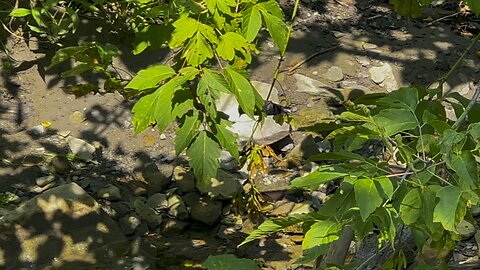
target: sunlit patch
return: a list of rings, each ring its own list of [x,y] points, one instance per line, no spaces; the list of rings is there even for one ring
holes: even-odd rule
[[[38,248],[47,242],[49,236],[45,235],[39,235],[34,237],[33,237],[22,242],[21,245],[21,252],[19,256],[19,260],[23,262],[33,262],[31,263],[38,261]]]
[[[96,227],[97,231],[101,232],[106,234],[109,233],[109,229],[108,229],[107,225],[106,225],[103,223],[98,223]]]

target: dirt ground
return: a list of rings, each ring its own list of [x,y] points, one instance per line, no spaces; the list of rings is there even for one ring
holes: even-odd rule
[[[303,0],[293,26],[294,31],[290,41],[277,86],[283,104],[299,115],[304,114],[306,123],[312,122],[335,111],[332,104],[325,103],[325,96],[332,95],[344,100],[370,92],[389,91],[390,83],[375,83],[370,74],[371,67],[390,66],[394,84],[399,86],[416,84],[428,86],[446,73],[470,42],[470,37],[480,31],[478,23],[459,15],[443,19],[447,15],[457,12],[446,5],[427,10],[425,17],[418,20],[407,20],[397,15],[387,1],[365,0],[331,0],[325,1]],[[36,165],[42,163],[47,153],[64,154],[69,151],[63,135],[68,134],[95,145],[97,165],[81,171],[85,176],[104,175],[109,178],[128,176],[139,159],[146,157],[156,160],[174,159],[173,135],[172,128],[161,134],[152,129],[136,135],[130,123],[133,103],[117,93],[99,94],[78,98],[63,91],[67,86],[85,82],[103,83],[105,79],[91,75],[65,80],[58,76],[59,70],[45,71],[53,52],[51,45],[35,39],[28,41],[12,38],[7,42],[8,54],[2,54],[0,89],[0,191],[13,191],[34,185],[34,180],[44,173]],[[236,250],[236,246],[246,234],[242,232],[228,242],[215,237],[215,228],[205,228],[199,232],[192,230],[174,239],[165,239],[156,235],[159,244],[164,246],[165,261],[172,260],[171,265],[183,264],[187,261],[201,262],[210,254],[230,252],[252,258],[260,253],[267,269],[288,269],[293,261],[301,255],[301,245],[286,234],[243,250]],[[149,52],[134,57],[130,53],[130,39],[109,33],[109,27],[90,27],[84,22],[77,33],[84,39],[90,37],[97,41],[121,44],[122,55],[113,63],[124,71],[126,77],[146,67],[166,60],[167,51]],[[450,88],[466,96],[471,96],[471,85],[479,80],[479,62],[476,53],[480,48],[478,44],[456,74],[447,82]],[[259,44],[262,54],[254,60],[251,71],[253,80],[270,83],[279,57],[270,40],[264,38]],[[323,83],[325,91],[315,95],[299,83],[299,74]],[[287,17],[291,16],[294,0],[281,0]],[[36,127],[45,122],[52,122],[45,135],[36,134]],[[342,76],[334,79],[330,70],[334,66],[340,68]],[[293,71],[292,67],[314,54],[318,54]],[[472,244],[459,252],[471,254]],[[169,255],[181,252],[181,257]],[[72,45],[79,40],[68,40]],[[102,24],[91,19],[96,26]],[[200,245],[191,239],[199,239]],[[115,167],[116,175],[110,174]]]

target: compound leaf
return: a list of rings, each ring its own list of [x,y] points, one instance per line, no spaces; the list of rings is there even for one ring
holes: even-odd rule
[[[190,158],[189,163],[201,185],[206,186],[211,179],[216,176],[218,169],[220,165],[219,159],[221,150],[218,144],[213,138],[213,136],[210,132],[203,130],[196,137],[193,142],[187,150],[187,153]]]
[[[376,187],[375,183],[372,179],[368,178],[358,179],[354,184],[355,199],[359,207],[361,217],[364,222],[376,209],[378,207],[382,204],[383,200]]]
[[[125,87],[126,88],[135,89],[140,91],[152,88],[156,86],[161,82],[175,75],[175,70],[168,66],[158,65],[141,70]]]

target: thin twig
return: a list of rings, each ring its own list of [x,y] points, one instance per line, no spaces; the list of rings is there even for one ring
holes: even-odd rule
[[[294,72],[304,64],[307,62],[320,55],[331,51],[337,48],[340,45],[336,45],[331,47],[317,52],[309,56],[305,59],[293,66],[286,70],[282,70],[281,72],[283,72],[287,71],[287,75],[293,75]]]
[[[427,27],[432,25],[443,20],[447,19],[451,17],[454,17],[460,14],[462,12],[455,12],[457,13],[450,14],[437,19],[436,20],[432,21],[426,25]]]

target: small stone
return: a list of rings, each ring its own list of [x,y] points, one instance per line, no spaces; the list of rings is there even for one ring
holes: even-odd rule
[[[69,173],[71,168],[69,160],[64,156],[55,156],[50,162],[48,167],[51,172],[55,174],[65,175]]]
[[[74,111],[69,117],[69,122],[73,124],[79,124],[85,121],[86,117],[85,116],[82,112],[78,111]]]
[[[148,134],[143,137],[143,142],[144,146],[149,147],[150,147],[156,144],[156,140],[155,136],[151,135],[152,134]]]
[[[160,133],[159,139],[162,140],[166,140],[167,138],[167,136],[166,135],[162,133],[161,135]]]
[[[161,224],[163,220],[162,216],[157,213],[152,209],[146,206],[144,202],[140,199],[136,199],[133,204],[134,206],[135,211],[141,218],[147,222],[148,227],[152,230],[156,228]]]
[[[461,220],[456,227],[456,228],[463,240],[465,240],[470,238],[475,235],[476,230],[473,224],[465,220]]]
[[[176,235],[180,234],[189,224],[189,223],[184,221],[173,219],[169,219],[164,223],[161,233],[168,236]]]
[[[92,159],[94,151],[96,150],[94,146],[81,139],[75,138],[70,136],[67,140],[69,145],[69,147],[73,154],[74,154],[81,159],[86,160],[84,161],[89,161]]]
[[[17,195],[13,193],[7,191],[7,192],[4,193],[4,194],[6,198],[5,198],[8,204],[9,203],[17,204],[21,202],[21,198]]]
[[[31,134],[37,136],[43,136],[47,134],[47,129],[42,125],[38,125],[33,127],[29,130],[30,135]]]
[[[281,216],[287,216],[290,211],[292,210],[295,205],[295,203],[293,202],[281,202],[271,213],[272,215]]]
[[[183,193],[187,193],[193,191],[195,188],[195,176],[192,170],[188,170],[186,169],[182,166],[177,166],[174,168],[173,175],[173,179],[175,184],[179,189],[179,191]]]
[[[473,217],[477,217],[480,216],[480,206],[472,206],[471,212],[472,210],[472,215]]]
[[[180,196],[176,195],[174,195],[168,198],[168,205],[169,209],[168,213],[172,216],[179,219],[183,220],[188,218],[188,213],[187,208],[183,200]]]
[[[324,192],[318,191],[313,191],[312,194],[312,198],[313,206],[318,209],[323,203],[325,200],[327,196]]]
[[[228,240],[226,239],[231,239],[237,232],[235,229],[235,228],[223,225],[221,225],[218,230],[216,236],[221,239]]]
[[[303,202],[295,204],[295,205],[290,213],[290,215],[297,214],[307,214],[312,212],[315,211],[311,208],[312,202],[308,201],[304,201],[306,202]]]
[[[146,206],[157,211],[163,210],[168,208],[168,204],[167,197],[165,194],[159,193],[155,193],[157,194],[153,194],[148,200],[147,199]]]
[[[381,66],[377,67],[371,67],[369,70],[370,77],[375,83],[381,85],[379,86],[385,87],[388,92],[393,91],[398,89],[399,87],[394,75],[393,70],[391,65],[387,63],[385,63]]]
[[[136,215],[133,214],[122,217],[119,221],[119,224],[121,229],[125,235],[130,235],[134,233],[136,229],[140,226],[141,222],[140,218]]]
[[[47,185],[51,183],[55,180],[55,176],[51,175],[47,176],[45,176],[37,178],[36,181],[37,186],[41,187],[45,187]]]
[[[57,132],[58,135],[65,138],[69,136],[71,132],[72,131],[68,131],[68,130],[66,131],[61,131]]]
[[[173,165],[166,163],[159,164],[158,166],[153,162],[148,163],[148,164],[137,167],[134,171],[133,175],[134,181],[129,182],[130,187],[139,191],[143,189],[150,194],[158,193],[163,191],[171,182],[171,178],[173,173]]]
[[[331,81],[336,82],[343,80],[344,78],[343,70],[340,67],[336,66],[332,66],[327,70],[326,75],[327,79]]]
[[[120,190],[117,186],[112,185],[108,185],[104,187],[97,191],[97,195],[99,198],[106,199],[112,201],[120,200],[121,199],[121,195]]]
[[[304,236],[302,235],[290,235],[289,238],[291,240],[295,243],[302,243],[304,239]]]
[[[318,71],[314,71],[313,70],[312,75],[317,76],[319,72]]]
[[[328,85],[322,82],[308,77],[304,75],[298,74],[294,74],[293,76],[296,82],[296,91],[298,92],[305,93],[313,95],[325,95],[330,96],[332,95],[330,91],[331,87]]]
[[[241,191],[241,187],[240,182],[241,180],[239,175],[224,171],[220,169],[217,173],[217,176],[207,183],[205,184],[201,182],[197,182],[196,186],[199,191],[203,194],[208,194],[210,197],[218,199],[230,199],[232,198]]]

